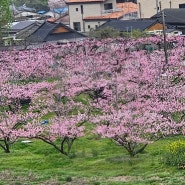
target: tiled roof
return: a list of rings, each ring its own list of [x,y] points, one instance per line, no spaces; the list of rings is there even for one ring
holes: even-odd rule
[[[118,19],[122,17],[123,17],[123,12],[112,12],[114,13],[107,14],[100,16],[89,16],[84,18],[84,20],[101,20],[114,19]]]
[[[48,22],[54,22],[52,23],[56,22],[60,22],[65,24],[69,24],[69,16],[66,12],[66,14],[64,14],[57,18],[52,17],[47,19]]]
[[[79,38],[85,38],[86,36],[81,33],[79,33],[76,31],[65,25],[61,23],[52,23],[46,22],[40,26],[39,29],[38,29],[30,36],[29,40],[33,42],[40,42],[55,41],[65,39],[69,40],[70,39],[76,40],[74,39]],[[66,28],[66,29],[70,31],[66,33],[59,33],[53,34],[53,31],[58,27],[62,26]]]
[[[138,10],[137,4],[130,2],[126,2],[124,3],[117,3],[116,7],[119,9],[123,9],[122,10],[124,13],[125,14],[133,12],[137,12]]]
[[[24,39],[28,37],[36,31],[44,22],[42,21],[35,21],[34,24],[33,24],[28,28],[24,29],[20,31],[16,34],[16,39]]]
[[[15,24],[11,27],[11,30],[17,30],[18,31],[24,29],[29,26],[35,23],[35,20],[28,20],[26,21],[21,21]]]
[[[30,34],[30,38],[29,40],[34,42],[38,41],[39,42],[43,42],[46,37],[50,32],[56,25],[57,24],[53,23],[46,22],[40,26],[31,36]]]
[[[46,20],[49,22],[56,22],[57,18],[51,17]]]
[[[185,8],[173,8],[169,9],[165,9],[163,10],[165,15],[165,20],[166,24],[183,24],[184,26],[185,22]],[[160,11],[159,13],[154,15],[155,16],[150,17],[153,19],[158,19],[161,23],[162,21],[162,14]]]
[[[106,27],[110,27],[120,31],[123,32],[128,32],[126,31],[130,32],[131,30],[135,30],[137,29],[141,31],[143,31],[147,29],[156,23],[158,22],[156,20],[152,20],[146,19],[148,20],[141,20],[143,19],[139,20],[139,19],[137,20],[112,20],[105,23],[101,25],[98,29],[105,29]]]
[[[67,4],[72,3],[85,3],[98,2],[104,2],[107,0],[66,0],[66,2]]]

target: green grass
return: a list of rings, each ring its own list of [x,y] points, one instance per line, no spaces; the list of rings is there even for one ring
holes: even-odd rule
[[[147,184],[156,185],[161,184],[174,185],[176,184],[183,185],[185,181],[185,170],[178,170],[178,168],[166,166],[161,163],[161,155],[166,145],[172,141],[180,139],[178,137],[168,138],[149,145],[143,153],[131,158],[122,147],[116,145],[108,139],[95,138],[90,135],[87,137],[78,139],[74,143],[71,154],[69,157],[63,155],[50,146],[40,141],[34,139],[32,143],[24,144],[19,141],[12,146],[11,153],[7,154],[0,150],[0,185],[21,185],[25,184],[34,185],[64,185],[62,184],[71,185],[135,185],[133,184],[142,185],[149,185]]]

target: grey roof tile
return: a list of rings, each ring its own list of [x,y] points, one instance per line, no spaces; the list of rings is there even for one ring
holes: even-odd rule
[[[170,9],[164,9],[165,21],[166,24],[185,24],[185,8],[178,8],[180,9],[176,8],[177,9],[172,8]],[[150,17],[153,19],[158,19],[161,23],[162,21],[162,12],[158,12],[160,13],[153,15],[155,16]]]
[[[111,20],[105,23],[98,28],[98,30],[101,29],[105,29],[103,28],[109,27],[113,28],[122,32],[128,32],[126,31],[130,32],[132,30],[139,29],[137,30],[143,31],[151,26],[157,22],[156,20],[144,19],[139,19],[135,20]]]
[[[29,26],[33,24],[34,24],[35,20],[28,20],[26,21],[21,21],[11,27],[11,30],[17,30],[18,31],[24,29]]]
[[[29,38],[30,41],[35,42],[40,42],[55,41],[65,39],[71,39],[75,40],[77,38],[85,38],[86,36],[81,33],[78,32],[72,29],[61,23],[54,23],[46,22],[40,26]],[[69,30],[69,32],[59,33],[54,33],[53,35],[53,31],[59,27],[62,26]]]

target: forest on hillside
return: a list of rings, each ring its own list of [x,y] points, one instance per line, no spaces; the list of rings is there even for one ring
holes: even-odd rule
[[[15,5],[15,6],[19,7],[20,6],[26,5],[26,6],[31,8],[35,8],[37,11],[42,10],[48,11],[49,10],[48,1],[49,0],[15,0],[13,1]]]

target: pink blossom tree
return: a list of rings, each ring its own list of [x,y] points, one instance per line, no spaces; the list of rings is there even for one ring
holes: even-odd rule
[[[42,116],[46,114],[45,109],[41,109],[41,107],[39,107],[39,103],[33,107],[32,101],[38,97],[37,94],[49,91],[56,85],[54,83],[50,83],[44,80],[40,81],[40,79],[43,79],[43,76],[39,75],[38,70],[34,67],[36,70],[30,73],[28,66],[32,69],[35,64],[33,60],[31,64],[28,59],[32,59],[30,51],[28,56],[26,50],[24,54],[22,51],[14,51],[6,52],[0,52],[1,67],[0,71],[0,107],[1,105],[0,114],[0,146],[6,153],[10,153],[10,146],[15,142],[21,137],[26,137],[22,133],[22,129],[27,123],[31,123],[35,120],[39,120]],[[22,63],[24,63],[25,68],[22,68],[22,64],[20,63],[21,57],[24,55],[24,59]],[[32,80],[38,79],[40,78],[38,82],[32,82]],[[28,77],[31,80],[26,81]],[[41,69],[45,68],[40,66]]]
[[[174,115],[179,114],[184,117],[184,86],[183,82],[184,68],[181,55],[176,56],[177,48],[169,50],[169,63],[165,65],[164,54],[162,50],[149,53],[141,48],[140,52],[136,50],[132,52],[125,50],[132,45],[140,45],[143,43],[151,43],[156,44],[163,41],[158,37],[156,38],[150,38],[131,41],[126,41],[121,39],[113,40],[109,39],[105,41],[95,41],[79,43],[70,47],[69,54],[65,56],[65,60],[69,60],[75,67],[75,71],[73,79],[78,76],[78,81],[74,80],[70,84],[72,89],[80,90],[78,92],[89,92],[94,102],[92,105],[100,110],[102,116],[92,117],[91,121],[97,123],[97,128],[96,132],[103,137],[107,137],[112,139],[118,144],[122,146],[129,152],[131,157],[144,150],[147,144],[166,136],[182,133],[182,129],[184,125],[184,119],[174,119]],[[170,38],[168,42],[174,41]],[[180,53],[180,46],[178,50]],[[174,61],[174,54],[176,58]]]
[[[182,130],[184,126],[184,119],[174,119],[174,115],[179,114],[184,118],[184,100],[185,96],[184,91],[184,85],[182,81],[184,73],[184,67],[180,58],[178,56],[176,61],[173,60],[173,56],[174,50],[169,52],[173,54],[169,58],[169,63],[165,65],[163,52],[157,51],[155,53],[147,54],[142,51],[136,52],[138,51],[133,52],[126,60],[120,60],[119,50],[113,50],[114,54],[109,51],[110,61],[113,55],[113,61],[117,61],[111,76],[109,85],[104,87],[104,91],[108,98],[99,101],[99,106],[102,111],[103,116],[99,116],[93,121],[98,124],[96,132],[103,137],[107,137],[112,139],[119,145],[123,146],[128,152],[132,156],[143,151],[147,144],[157,140],[163,137],[169,136],[182,133]]]
[[[149,43],[156,44],[162,42],[160,37],[134,40],[115,39],[82,41],[61,46],[48,46],[45,48],[37,49],[38,57],[34,56],[35,50],[15,51],[14,58],[7,54],[3,54],[0,56],[7,56],[0,62],[2,75],[1,92],[3,94],[4,106],[10,105],[9,110],[12,114],[16,114],[21,108],[21,100],[29,100],[29,112],[37,112],[40,116],[19,127],[19,137],[36,138],[41,140],[51,145],[63,154],[68,155],[75,140],[84,134],[84,124],[87,119],[96,125],[95,133],[113,140],[117,144],[122,146],[133,156],[144,150],[148,144],[159,139],[171,135],[182,134],[184,126],[184,76],[185,70],[183,61],[185,57],[182,47],[185,43],[177,38],[168,38],[169,44],[174,39],[178,44],[176,48],[168,51],[168,65],[164,61],[164,51],[160,50],[150,53],[145,50],[140,46],[144,43]],[[52,112],[52,116],[48,117],[47,125],[41,123],[48,114]],[[76,96],[83,94],[83,101],[86,103],[76,101]],[[133,51],[129,50],[131,46],[139,46],[140,50],[133,48]],[[98,116],[94,111],[98,110]]]
[[[41,91],[35,95],[32,99],[32,105],[35,110],[39,110],[44,108],[46,114],[44,117],[48,114],[52,113],[52,116],[49,116],[47,120],[44,121],[42,117],[38,120],[27,124],[23,127],[22,132],[22,137],[33,138],[39,139],[52,146],[62,154],[69,155],[73,144],[76,139],[84,135],[84,122],[88,119],[87,115],[87,111],[85,105],[77,101],[75,101],[74,92],[70,93],[71,89],[69,84],[72,73],[70,70],[70,66],[63,60],[59,56],[54,54],[58,52],[58,48],[53,53],[53,59],[51,63],[51,66],[54,71],[53,75],[55,78],[49,91]]]

